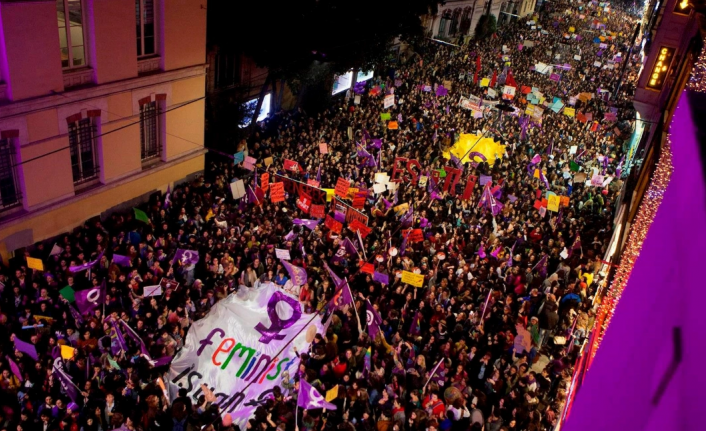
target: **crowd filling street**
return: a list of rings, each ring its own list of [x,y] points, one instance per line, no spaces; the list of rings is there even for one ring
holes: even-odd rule
[[[298,298],[305,313],[320,312],[328,324],[268,401],[259,407],[245,427],[255,430],[490,430],[553,430],[563,414],[578,351],[594,325],[595,295],[605,277],[600,273],[611,238],[615,207],[635,119],[632,98],[641,58],[630,49],[637,17],[617,6],[551,2],[535,15],[502,25],[494,35],[458,47],[429,41],[394,65],[379,65],[373,78],[337,96],[326,110],[310,115],[298,109],[271,115],[237,148],[256,160],[258,168],[223,157],[209,161],[202,176],[153,197],[137,211],[119,212],[17,253],[2,269],[0,315],[0,431],[192,431],[237,428],[207,393],[193,399],[182,392],[168,397],[160,385],[171,359],[183,346],[191,323],[204,317],[216,303],[241,288],[271,282]],[[317,197],[299,195],[292,185],[313,184],[315,189],[336,189],[342,179],[348,181],[354,198],[332,197],[319,223],[294,224],[295,219],[316,220],[310,209]],[[323,395],[337,385],[336,409],[296,410],[300,381],[307,381]],[[448,154],[465,133],[498,143],[490,161]],[[291,263],[307,270],[308,282],[295,286],[274,249],[289,250]],[[288,182],[285,200],[274,203],[267,188],[282,180]],[[339,307],[332,299],[344,287],[350,289],[355,304]],[[381,318],[378,333],[370,331],[366,311],[371,305]],[[402,270],[424,276],[420,286],[402,282]],[[233,179],[243,180],[245,195],[236,199],[230,186]],[[351,211],[370,228],[362,232],[346,213]],[[399,158],[418,161],[409,173]],[[391,185],[397,164],[402,181]],[[98,299],[84,295],[93,288]],[[391,94],[395,104],[383,106]]]

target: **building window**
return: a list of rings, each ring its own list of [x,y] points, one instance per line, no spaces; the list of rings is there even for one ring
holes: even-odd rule
[[[151,55],[155,54],[155,35],[154,0],[135,0],[136,18],[137,51],[138,57]]]
[[[21,200],[21,193],[15,163],[15,149],[11,138],[0,139],[0,209],[5,209],[19,204]]]
[[[66,69],[81,67],[86,65],[82,8],[81,0],[57,0],[56,3],[60,44],[62,67]]]
[[[140,110],[140,118],[141,148],[141,155],[143,161],[160,155],[160,146],[158,132],[158,124],[160,111],[159,106],[157,101],[152,101],[141,105]]]
[[[96,128],[91,117],[70,123],[68,127],[70,150],[73,178],[74,183],[77,184],[96,178],[100,169],[98,169],[95,133]]]

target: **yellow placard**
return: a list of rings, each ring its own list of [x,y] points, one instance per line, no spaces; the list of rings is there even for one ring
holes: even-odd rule
[[[480,86],[483,87],[488,87],[490,82],[490,79],[488,78],[482,78],[481,81]]]
[[[557,195],[550,195],[548,198],[547,208],[549,211],[558,212],[559,207],[561,199],[561,197]]]
[[[533,116],[534,114],[535,105],[531,104],[528,104],[527,109],[526,107],[525,114],[526,114],[530,116]]]
[[[339,386],[337,385],[331,389],[326,392],[326,394],[325,398],[327,402],[330,402],[338,398],[338,390]]]
[[[534,178],[540,178],[540,171],[539,169],[535,169],[533,175]]]
[[[326,201],[330,203],[335,195],[335,189],[325,189],[325,188],[321,190],[324,190],[326,193]]]
[[[539,103],[540,105],[543,104],[546,99],[543,95],[541,98],[540,96]]]
[[[73,358],[74,357],[76,353],[76,349],[70,346],[65,345],[61,345],[61,357],[68,360]]]
[[[574,28],[573,26],[569,28],[569,32],[572,33],[576,32],[575,31],[575,26]]]
[[[27,262],[27,266],[32,269],[38,270],[39,271],[43,271],[44,269],[43,263],[41,259],[40,259],[29,257],[26,258]]]
[[[575,117],[575,108],[571,108],[565,107],[564,110],[564,114],[569,117]]]
[[[402,271],[402,282],[409,284],[416,287],[422,287],[424,282],[424,275],[418,274],[413,273],[408,271]]]

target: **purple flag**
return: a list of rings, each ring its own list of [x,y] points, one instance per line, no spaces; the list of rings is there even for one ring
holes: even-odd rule
[[[285,260],[279,260],[287,270],[291,278],[293,285],[300,286],[306,283],[308,279],[308,275],[305,269],[291,264]]]
[[[352,255],[356,255],[359,253],[358,252],[353,243],[347,238],[343,241],[343,246],[348,254]]]
[[[403,238],[402,243],[401,243],[399,252],[400,256],[404,256],[407,246],[407,240],[409,236],[408,234],[407,236],[403,236]]]
[[[70,399],[75,403],[78,399],[78,390],[71,380],[69,376],[65,374],[60,365],[61,361],[61,357],[55,359],[53,369],[53,374],[60,384],[63,390]]]
[[[128,324],[121,319],[119,321],[120,324],[126,332],[129,337],[133,339],[134,342],[140,346],[141,353],[145,355],[150,358],[149,352],[144,342],[138,334],[131,328],[127,325]]]
[[[322,220],[318,220],[298,219],[298,218],[293,220],[293,224],[298,225],[302,225],[309,229],[313,231],[320,222]]]
[[[23,382],[23,377],[21,371],[16,363],[8,356],[6,356],[6,360],[8,361],[10,368],[13,374],[17,377],[20,382]]]
[[[308,410],[311,409],[319,409],[336,410],[338,406],[326,401],[324,397],[312,386],[303,379],[300,382],[300,387],[297,402],[297,406]]]
[[[412,217],[413,215],[414,209],[413,205],[412,207],[411,205],[406,214],[403,215],[400,220],[401,224],[404,225],[412,222],[413,221]]]
[[[198,251],[194,250],[177,249],[174,257],[173,262],[179,261],[184,265],[196,265],[199,260],[199,255]]]
[[[88,269],[92,267],[98,263],[103,255],[104,252],[101,252],[98,256],[96,260],[80,265],[76,266],[72,266],[68,269],[71,273],[75,273],[83,271]]]
[[[450,152],[450,159],[451,161],[457,168],[462,170],[463,169],[463,165],[460,159],[452,152]]]
[[[417,311],[413,319],[409,329],[409,334],[413,336],[417,336],[417,335],[421,334],[421,312]]]
[[[284,239],[287,241],[292,241],[297,238],[297,234],[294,233],[292,229],[288,234],[284,236]]]
[[[128,348],[127,344],[119,327],[112,318],[108,317],[103,321],[108,321],[111,326],[111,329],[109,334],[110,340],[110,345],[111,351],[114,355],[118,355],[121,351],[127,352]]]
[[[623,155],[616,169],[616,175],[619,179],[620,178],[622,171],[623,164],[625,159],[625,155]]]
[[[482,186],[484,186],[489,183],[492,183],[492,176],[488,176],[481,174],[479,180],[479,184]]]
[[[539,174],[540,178],[544,183],[548,190],[549,188],[550,190],[550,185],[546,177],[542,171],[540,170]]]
[[[498,246],[496,249],[491,252],[491,256],[497,259],[498,255],[498,254],[502,248],[501,246]]]
[[[171,187],[169,184],[166,192],[164,201],[163,206],[164,209],[168,209],[171,204]]]
[[[113,257],[113,263],[125,267],[131,267],[131,259],[127,256],[120,255],[118,254],[114,254]]]
[[[321,180],[321,166],[320,164],[317,171],[316,181],[320,184]]]
[[[21,352],[26,354],[36,361],[38,358],[36,348],[33,344],[24,341],[20,339],[15,335],[14,344],[16,349]]]
[[[75,292],[75,301],[79,311],[82,314],[90,312],[104,302],[106,294],[105,281],[99,286],[97,286],[90,289],[87,289]]]
[[[542,277],[546,277],[547,271],[547,255],[544,255],[536,265],[534,266],[532,270],[539,269],[539,273]]]
[[[478,254],[481,259],[485,259],[486,258],[485,247],[482,243],[478,252]]]
[[[341,223],[345,223],[345,218],[346,214],[343,212],[336,210],[334,212],[334,219],[339,222]]]
[[[352,304],[353,302],[352,296],[349,287],[346,281],[342,286],[335,291],[334,295],[327,305],[328,310],[332,311],[337,308]]]
[[[380,139],[373,139],[371,142],[370,148],[380,149],[382,145],[382,140]]]
[[[373,280],[381,283],[385,285],[389,285],[389,276],[386,274],[375,271],[374,270],[373,279]]]
[[[328,265],[325,261],[323,264],[326,269],[333,280],[334,282],[335,287],[339,287],[341,284],[343,280],[339,277],[333,271]]]
[[[372,305],[369,300],[366,300],[366,316],[368,332],[370,338],[374,340],[380,331],[380,327],[379,327],[382,322],[382,320],[378,313],[375,311]]]
[[[150,363],[155,367],[159,367],[164,366],[169,364],[173,358],[170,356],[164,356],[164,357],[154,360]]]
[[[442,85],[438,86],[436,92],[437,97],[446,96],[448,95],[448,90]]]
[[[541,155],[539,154],[535,154],[532,159],[531,162],[532,165],[539,163],[541,160]]]

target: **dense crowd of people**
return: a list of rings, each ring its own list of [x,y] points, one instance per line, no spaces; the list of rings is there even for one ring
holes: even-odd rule
[[[191,323],[205,316],[216,303],[241,287],[271,281],[299,298],[305,312],[325,312],[338,287],[324,264],[349,283],[357,306],[335,309],[330,325],[301,356],[300,368],[249,421],[248,429],[421,431],[426,430],[552,430],[563,414],[576,353],[594,325],[593,300],[602,278],[599,274],[611,235],[615,199],[621,187],[620,172],[634,116],[630,103],[641,59],[628,55],[635,19],[613,5],[610,14],[594,3],[582,8],[550,2],[534,21],[529,16],[501,27],[496,35],[458,48],[427,42],[406,64],[380,68],[358,99],[353,90],[313,117],[300,111],[280,112],[267,119],[240,147],[261,164],[258,173],[270,172],[271,181],[316,179],[322,188],[334,188],[340,177],[367,193],[363,213],[368,215],[371,231],[362,241],[365,250],[350,250],[341,258],[334,258],[345,238],[358,245],[358,236],[346,226],[337,234],[321,223],[312,230],[293,224],[293,218],[310,219],[297,205],[295,192],[278,204],[256,192],[234,200],[230,187],[231,180],[244,177],[247,190],[262,190],[261,179],[231,160],[209,161],[203,177],[152,197],[144,209],[148,222],[132,213],[112,213],[105,221],[94,219],[70,233],[26,250],[1,271],[2,295],[0,322],[2,431],[229,430],[236,426],[220,417],[217,404],[203,395],[193,400],[182,392],[170,400],[159,385],[169,361],[182,346]],[[495,163],[464,163],[456,191],[404,181],[394,190],[373,194],[376,171],[390,174],[396,156],[418,160],[425,175],[456,163],[442,156],[462,134],[479,132],[506,147]],[[295,425],[298,380],[305,379],[322,393],[340,384],[336,410],[300,411]],[[534,87],[551,103],[556,96],[566,103],[583,92],[592,96],[575,100],[576,117],[546,109],[541,119],[525,115],[528,96],[520,88]],[[493,100],[488,88],[500,91],[509,78],[517,83],[517,94],[502,109],[486,105],[479,115],[457,104],[461,95]],[[77,293],[106,283],[104,302],[81,317],[64,287]],[[290,250],[291,262],[307,270],[309,282],[294,287],[274,248]],[[367,300],[382,317],[382,336],[370,337],[365,329]],[[129,347],[115,352],[115,323],[121,319],[138,335],[120,342]],[[489,188],[476,184],[469,199],[462,199],[468,175],[493,177]],[[549,191],[570,198],[557,212],[540,203]],[[403,283],[398,275],[403,269],[425,275],[422,288]],[[576,174],[598,172],[613,181],[597,185],[576,181]],[[198,264],[173,261],[177,248],[199,251]],[[531,69],[539,63],[570,65],[555,77]],[[364,253],[376,272],[389,276],[389,284],[382,284],[362,269]],[[405,241],[403,228],[422,229],[422,241]],[[494,212],[483,197],[491,187],[502,207]],[[370,150],[372,162],[356,150],[382,139],[382,148]],[[391,130],[379,114],[389,112],[399,127]],[[42,259],[44,271],[29,268],[26,258]],[[384,110],[383,97],[394,91],[396,105]],[[18,341],[35,346],[37,358],[18,348]],[[58,363],[72,385],[62,384],[54,371]],[[162,295],[148,295],[145,286],[163,285]],[[285,159],[297,161],[301,171],[284,170]],[[604,67],[619,51],[624,54],[612,69]],[[99,260],[87,270],[72,271],[70,267]],[[76,353],[62,360],[62,346],[72,346]],[[406,202],[411,210],[399,214],[393,208]],[[369,371],[364,364],[368,346],[372,353]],[[447,85],[448,95],[437,96],[438,86]],[[320,142],[328,143],[328,155],[320,154]],[[116,264],[115,254],[130,259]],[[325,210],[333,217],[332,203]]]

